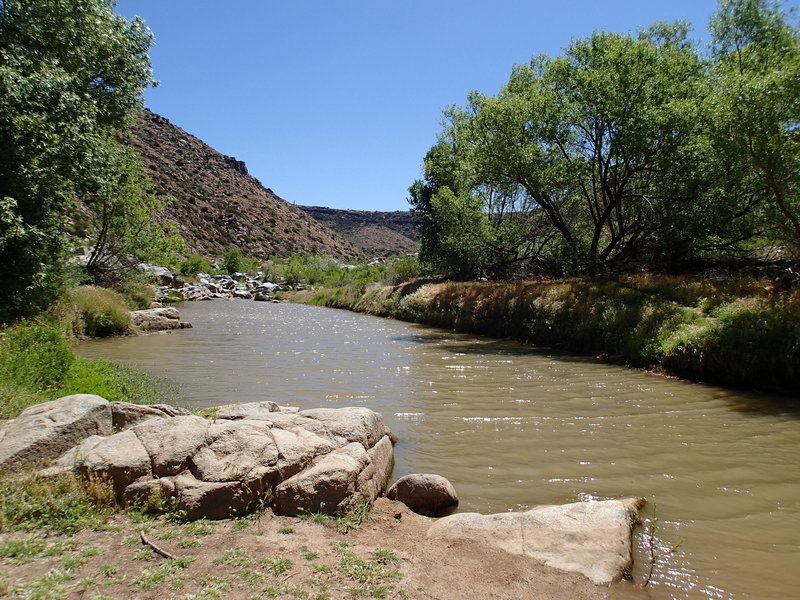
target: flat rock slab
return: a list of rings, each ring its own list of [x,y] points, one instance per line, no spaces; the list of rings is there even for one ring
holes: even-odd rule
[[[32,406],[24,410],[17,418],[6,423],[0,430],[0,470],[18,470],[35,463],[56,458],[91,435],[111,435],[113,427],[111,406],[107,400],[99,396],[88,394],[77,394]]]
[[[176,308],[169,307],[158,308],[132,311],[130,313],[133,324],[139,329],[143,331],[151,331],[177,329],[181,327],[179,312]]]
[[[632,565],[631,540],[633,527],[639,522],[638,515],[645,502],[643,498],[574,503],[554,506],[538,506],[524,512],[483,515],[475,513],[462,513],[440,519],[431,526],[427,535],[436,539],[468,539],[514,554],[520,554],[534,558],[549,566],[582,574],[597,585],[608,585],[626,576]]]

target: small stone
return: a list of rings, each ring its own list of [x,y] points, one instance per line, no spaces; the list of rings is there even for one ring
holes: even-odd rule
[[[436,474],[411,474],[400,478],[387,492],[387,498],[402,502],[413,511],[424,516],[437,517],[445,516],[451,513],[457,508],[459,501],[456,491],[450,482],[445,478]]]

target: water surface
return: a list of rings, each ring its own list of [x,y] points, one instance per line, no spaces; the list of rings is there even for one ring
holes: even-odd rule
[[[800,412],[791,401],[667,379],[590,360],[537,351],[525,345],[311,306],[232,301],[184,304],[180,314],[196,328],[163,334],[80,343],[79,354],[122,361],[177,381],[188,406],[205,407],[226,403],[268,400],[307,408],[318,406],[366,406],[380,412],[397,436],[395,478],[411,472],[436,472],[448,478],[460,493],[462,511],[497,512],[540,504],[641,495],[651,501],[646,511],[650,522],[656,505],[658,522],[655,531],[659,560],[651,586],[643,592],[621,586],[613,591],[616,598],[738,599],[782,599],[800,596]],[[646,551],[638,549],[636,578],[642,580]],[[646,546],[646,534],[637,534],[638,546]]]

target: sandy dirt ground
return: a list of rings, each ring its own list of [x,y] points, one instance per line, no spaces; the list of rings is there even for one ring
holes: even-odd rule
[[[10,598],[58,598],[107,600],[112,598],[210,600],[214,599],[301,598],[312,600],[332,600],[356,598],[389,598],[446,600],[482,599],[595,600],[611,597],[609,589],[595,587],[583,576],[546,567],[527,557],[515,556],[466,541],[429,540],[425,535],[431,520],[412,513],[403,504],[380,498],[366,523],[346,533],[312,519],[275,516],[268,512],[257,518],[183,524],[162,519],[133,523],[126,515],[113,516],[106,531],[83,531],[71,537],[8,533],[1,534],[0,595]],[[170,561],[154,553],[139,537],[143,529],[147,541],[176,558]]]

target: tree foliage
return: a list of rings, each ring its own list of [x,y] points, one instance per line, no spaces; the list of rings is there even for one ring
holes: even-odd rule
[[[786,248],[795,259],[800,259],[800,31],[788,22],[778,3],[768,0],[723,0],[711,23],[714,62],[712,74],[714,78],[713,113],[715,127],[715,140],[723,159],[731,168],[740,170],[749,187],[766,200],[768,218],[780,233]]]
[[[800,89],[800,38],[773,3],[763,0],[725,0],[711,25],[716,37],[713,56],[706,58],[690,40],[687,23],[657,24],[635,35],[599,32],[572,42],[558,58],[541,56],[514,68],[508,82],[495,97],[472,91],[465,107],[449,107],[439,141],[425,158],[425,179],[409,189],[421,239],[421,260],[437,271],[460,276],[481,271],[498,277],[517,272],[591,273],[636,268],[675,270],[688,261],[719,256],[741,256],[758,247],[755,241],[768,229],[763,216],[773,213],[772,224],[796,242],[800,240],[798,205]],[[737,150],[737,145],[748,145],[746,154]]]
[[[96,193],[107,175],[109,145],[113,144],[113,133],[126,125],[131,109],[140,105],[141,91],[152,82],[148,51],[153,37],[140,19],[129,21],[114,13],[112,0],[1,0],[0,13],[0,258],[7,276],[0,290],[0,322],[35,312],[52,301],[60,286],[59,267],[64,248],[64,216],[83,194]]]

